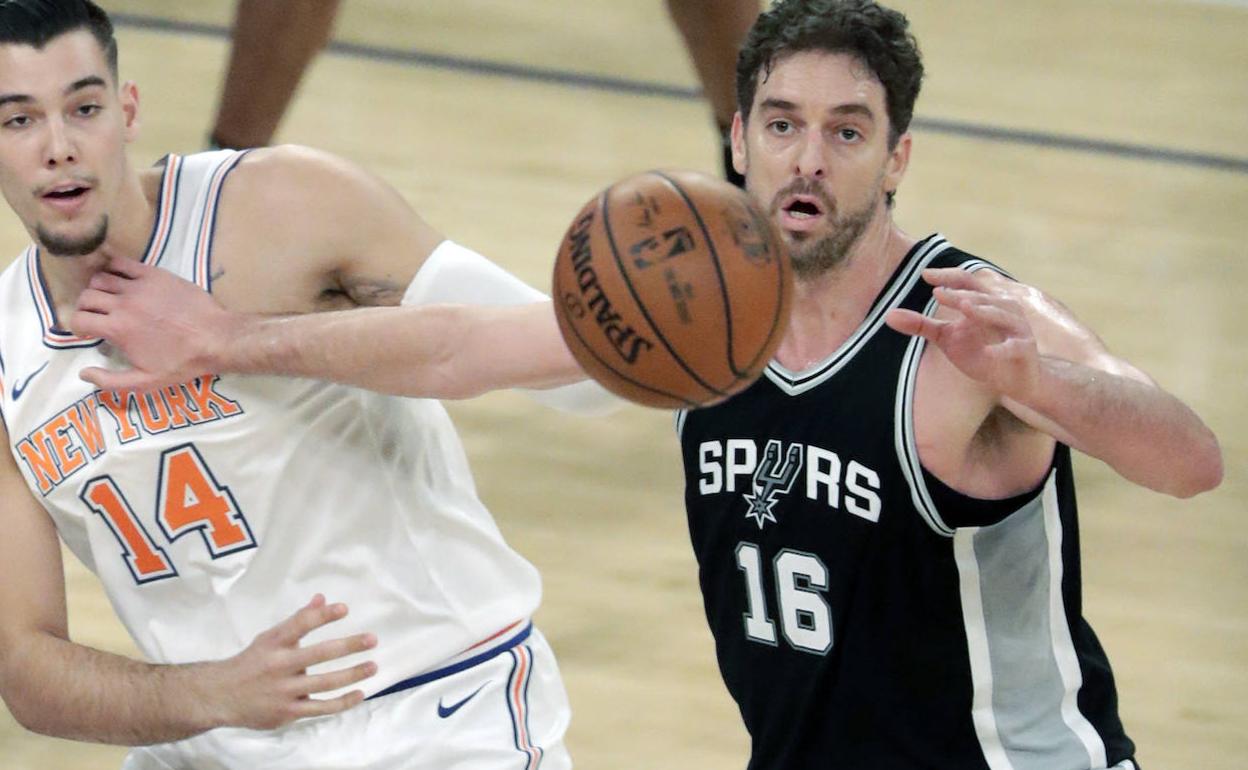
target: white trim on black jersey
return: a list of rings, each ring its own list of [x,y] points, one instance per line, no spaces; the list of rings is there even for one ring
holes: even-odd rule
[[[886,289],[856,331],[827,359],[805,372],[793,372],[774,360],[770,362],[764,373],[781,391],[791,396],[800,395],[818,386],[839,372],[884,324],[885,315],[900,304],[920,278],[921,272],[932,260],[951,247],[947,240],[939,234],[935,234],[922,244],[910,263]]]
[[[895,442],[900,466],[911,490],[914,505],[931,529],[939,535],[951,538],[955,530],[944,522],[931,498],[922,474],[922,468],[915,441],[913,417],[914,392],[919,367],[926,340],[918,335],[910,339],[900,370],[898,386],[896,390],[895,423]],[[956,266],[973,273],[983,269],[992,270],[1008,278],[1009,274],[989,262],[976,258],[971,258]],[[929,317],[933,315],[938,304],[934,296],[924,308],[923,314]]]

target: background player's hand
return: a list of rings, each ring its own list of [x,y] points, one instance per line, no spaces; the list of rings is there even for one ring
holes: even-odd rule
[[[328,604],[319,593],[310,603],[282,622],[257,636],[247,648],[232,658],[213,664],[210,687],[222,709],[219,720],[222,724],[263,730],[274,729],[301,718],[334,714],[359,704],[365,696],[359,689],[331,699],[315,699],[310,696],[349,686],[373,676],[378,669],[372,661],[326,673],[309,675],[307,668],[371,649],[376,646],[376,637],[369,633],[323,641],[304,647],[299,644],[309,632],[347,616],[345,604]]]
[[[83,379],[104,390],[145,390],[188,381],[212,371],[213,352],[223,348],[233,336],[237,318],[221,308],[212,297],[197,286],[167,271],[129,259],[113,259],[105,270],[96,274],[79,297],[76,311],[70,318],[70,328],[77,335],[103,338],[123,353],[132,368],[119,371],[90,366],[79,373]]]
[[[926,269],[922,277],[936,288],[933,294],[944,309],[937,312],[937,317],[927,317],[914,311],[897,309],[890,312],[885,320],[890,327],[905,334],[922,336],[940,349],[957,368],[969,377],[985,384],[1004,396],[1024,400],[1037,384],[1040,376],[1040,358],[1037,343],[1021,303],[1011,296],[1010,288],[1014,283],[995,276],[990,278],[956,268]]]

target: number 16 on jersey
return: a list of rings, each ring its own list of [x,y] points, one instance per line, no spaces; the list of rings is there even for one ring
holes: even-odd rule
[[[772,562],[782,632],[786,641],[795,649],[816,654],[825,654],[833,645],[833,633],[831,611],[823,595],[828,586],[828,570],[821,560],[813,554],[784,548]],[[751,640],[775,646],[777,639],[775,623],[770,619],[763,582],[763,566],[760,548],[753,543],[741,542],[736,549],[737,565],[744,575],[746,585],[747,611],[744,616],[745,633]]]

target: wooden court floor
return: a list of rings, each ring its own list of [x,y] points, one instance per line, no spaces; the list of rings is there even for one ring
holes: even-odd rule
[[[919,104],[912,168],[899,196],[899,221],[916,236],[935,230],[1060,297],[1124,355],[1194,406],[1219,434],[1226,456],[1226,480],[1217,492],[1178,502],[1134,487],[1094,460],[1079,459],[1086,611],[1116,666],[1124,719],[1147,769],[1240,769],[1248,734],[1248,420],[1244,410],[1248,349],[1243,342],[1248,230],[1248,3],[1171,0],[900,0],[920,39],[929,73]],[[545,286],[556,242],[581,203],[614,178],[653,166],[716,170],[708,115],[699,100],[678,95],[695,82],[660,0],[550,0],[526,3],[490,0],[348,0],[336,37],[355,44],[442,56],[443,68],[330,52],[315,65],[281,133],[281,139],[320,146],[352,158],[388,179],[433,223],[539,286]],[[669,414],[630,407],[598,421],[549,413],[511,393],[452,405],[485,499],[510,541],[542,570],[547,592],[538,620],[558,653],[575,712],[568,743],[580,768],[703,770],[744,767],[748,743],[714,665],[683,519],[679,459]],[[139,82],[145,133],[132,152],[138,164],[203,146],[220,80],[227,44],[211,30],[229,24],[231,0],[105,0],[104,6],[128,19],[119,32],[123,76]],[[26,734],[0,707],[0,769],[81,770],[118,767],[124,751]],[[67,568],[74,639],[122,653],[133,650],[92,577],[70,557]],[[0,215],[0,254],[17,255],[27,236],[9,214]],[[548,75],[569,72],[628,81],[614,88],[569,84]],[[637,82],[675,87],[675,95],[624,91]],[[144,18],[200,25],[187,29],[135,24]],[[514,66],[489,73],[481,62]]]

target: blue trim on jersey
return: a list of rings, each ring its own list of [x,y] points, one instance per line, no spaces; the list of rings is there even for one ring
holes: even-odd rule
[[[165,189],[169,167],[168,163],[172,155],[165,155],[156,165],[165,164],[162,169],[161,179],[158,188],[158,195],[155,206],[156,220],[150,233],[149,238],[142,252],[144,256],[143,262],[147,262],[147,257],[151,256],[153,247],[156,242],[157,235],[160,231],[162,206],[164,201]],[[148,263],[154,265],[159,259],[159,253],[155,259]],[[176,204],[176,185],[175,187],[174,200]],[[172,211],[169,220],[172,226]]]
[[[224,162],[227,166],[221,176],[214,200],[209,204],[211,212],[211,219],[205,235],[206,241],[203,254],[204,283],[202,287],[206,292],[211,293],[212,275],[211,265],[212,257],[212,251],[215,241],[215,229],[220,203],[228,176],[236,169],[243,159],[252,150],[248,149],[240,151],[234,156]]]
[[[531,621],[518,634],[494,647],[472,657],[446,667],[415,676],[401,681],[371,696],[366,700],[371,700],[425,684],[460,672],[491,659],[516,647],[530,636],[533,627]]]
[[[103,339],[84,340],[73,343],[69,342],[55,342],[47,338],[51,335],[72,337],[73,335],[65,330],[57,328],[55,310],[50,294],[43,276],[39,256],[39,251],[36,247],[33,259],[35,270],[33,277],[30,272],[31,259],[24,258],[29,278],[34,279],[26,281],[36,315],[39,319],[42,332],[42,341],[44,346],[54,350],[95,347],[103,343]],[[44,319],[39,307],[38,299],[34,293],[36,284],[48,303],[48,310],[52,320],[51,329],[44,323]]]
[[[180,156],[171,153],[163,159],[167,165],[162,175],[160,191],[157,203],[158,220],[157,229],[153,229],[152,238],[145,255],[151,258],[149,262],[146,258],[145,263],[158,267],[167,249],[171,234],[177,221],[177,212],[182,172],[184,165]],[[172,199],[170,203],[170,210],[167,217],[168,226],[163,243],[160,243],[156,253],[152,254],[151,249],[159,227],[159,213],[163,204],[163,196],[170,165],[176,166],[172,188]]]

